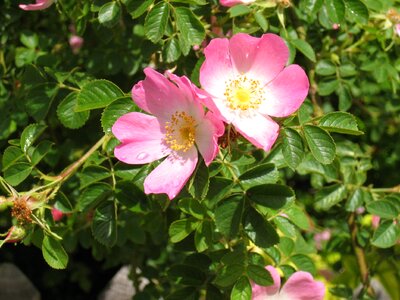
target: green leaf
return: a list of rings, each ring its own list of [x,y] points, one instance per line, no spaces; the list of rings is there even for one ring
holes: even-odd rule
[[[247,268],[247,274],[252,281],[258,285],[265,286],[271,285],[274,283],[272,278],[270,272],[263,267],[262,267],[258,265],[254,265],[250,264]]]
[[[325,115],[319,120],[318,125],[322,128],[328,131],[333,132],[355,135],[360,135],[364,133],[358,130],[358,125],[356,120],[354,116],[349,113],[341,112],[332,112]]]
[[[146,12],[149,7],[153,4],[154,0],[127,0],[125,3],[126,6],[128,11],[132,17],[134,19],[139,17]]]
[[[252,292],[252,288],[248,278],[246,276],[242,276],[236,283],[233,288],[231,292],[230,299],[233,300],[251,300]]]
[[[117,99],[105,108],[102,114],[101,121],[102,126],[103,130],[106,134],[111,133],[111,129],[114,124],[117,120],[117,119],[123,115],[134,111],[136,106],[131,97],[123,97],[118,99]]]
[[[312,259],[305,255],[301,254],[298,254],[291,257],[292,262],[301,270],[311,273],[314,277],[316,273],[316,268],[314,264]]]
[[[77,103],[75,109],[76,112],[80,112],[105,107],[117,99],[123,97],[124,93],[120,90],[118,86],[109,81],[105,80],[94,80],[84,85],[77,98]]]
[[[210,179],[209,178],[209,174],[208,169],[204,163],[200,162],[198,165],[196,170],[194,176],[192,176],[190,181],[189,183],[188,190],[192,197],[197,198],[195,199],[203,200],[206,196],[208,192]]]
[[[8,168],[6,169],[4,173],[4,177],[7,182],[13,186],[16,186],[22,182],[29,176],[32,171],[33,167],[28,163],[23,162],[19,162],[12,165]]]
[[[111,176],[110,172],[107,168],[99,166],[96,166],[92,165],[94,166],[89,166],[85,168],[82,172],[78,174],[79,179],[81,184],[80,187],[82,189],[90,185],[91,184],[107,178]]]
[[[67,267],[68,263],[68,256],[61,243],[58,241],[47,236],[44,236],[42,246],[42,253],[45,260],[48,264],[50,266],[55,269],[64,269]]]
[[[387,220],[387,221],[382,222],[375,232],[372,238],[372,244],[377,247],[382,248],[388,248],[394,246],[397,242],[400,237],[400,226],[391,220]]]
[[[26,154],[28,149],[36,140],[43,132],[46,128],[48,126],[44,125],[36,124],[31,124],[24,129],[21,135],[20,142],[21,149],[22,149]]]
[[[248,6],[238,4],[240,5],[236,5],[230,8],[228,11],[230,14],[230,18],[232,18],[243,15],[249,14],[251,11],[251,10]]]
[[[364,203],[368,203],[369,200],[372,200],[372,196],[370,192],[365,190],[366,189],[358,188],[354,190],[354,191],[349,198],[345,205],[346,211],[350,211],[352,212],[356,211],[356,209],[364,205],[362,204]]]
[[[336,80],[324,81],[320,82],[318,86],[318,91],[319,95],[323,96],[327,96],[331,94],[336,91],[339,87],[339,81],[335,79]]]
[[[284,213],[288,216],[289,220],[301,229],[306,230],[308,230],[310,225],[308,219],[307,215],[305,213],[302,209],[295,205],[292,206],[284,210]]]
[[[202,252],[206,250],[213,245],[213,240],[212,242],[214,229],[212,224],[210,221],[204,220],[196,230],[195,235],[195,239],[194,237],[196,249],[198,252]]]
[[[54,144],[54,143],[47,140],[44,140],[40,142],[33,151],[31,157],[31,162],[33,166],[37,165],[46,155],[51,149]]]
[[[112,189],[110,185],[105,183],[96,183],[85,189],[79,197],[78,200],[77,207],[78,211],[86,211],[90,208],[92,208],[97,205],[100,201],[104,199],[109,195],[111,194]]]
[[[268,26],[269,26],[268,22],[264,15],[259,11],[258,11],[254,13],[254,17],[258,25],[262,28],[263,32],[266,32],[268,30]]]
[[[266,184],[264,185],[256,186],[249,189],[246,193],[250,200],[262,206],[268,207],[274,209],[279,209],[285,206],[289,202],[293,201],[295,197],[293,190],[289,187],[285,185],[271,184]]]
[[[70,213],[74,210],[72,205],[68,198],[67,198],[63,192],[60,191],[56,193],[55,199],[54,208],[64,213]]]
[[[290,128],[286,128],[282,130],[283,142],[282,151],[285,161],[291,169],[295,169],[300,164],[304,157],[304,147],[302,139],[300,135],[297,131]]]
[[[38,46],[39,40],[38,35],[31,32],[22,32],[20,38],[21,43],[25,45],[27,48],[34,49]]]
[[[368,9],[364,3],[362,1],[358,0],[344,0],[346,8],[346,9],[349,14],[357,23],[366,24],[368,23],[369,15]]]
[[[196,219],[190,218],[186,218],[188,219],[183,219],[175,221],[170,225],[169,229],[169,233],[170,239],[172,243],[176,243],[181,241],[184,239],[198,227],[200,223]]]
[[[5,149],[5,150],[3,154],[2,161],[2,168],[3,172],[16,163],[22,160],[27,162],[24,154],[20,148],[15,146],[10,146]]]
[[[104,4],[100,9],[100,10],[98,14],[98,19],[99,23],[107,27],[111,27],[115,25],[119,22],[121,15],[121,9],[120,5],[118,1],[114,1]]]
[[[169,279],[180,284],[184,285],[199,286],[203,284],[203,283],[206,279],[206,275],[199,268],[188,265],[182,264],[177,264],[179,265],[174,265],[167,271],[167,275]]]
[[[291,40],[290,43],[295,46],[295,48],[301,52],[303,54],[309,59],[313,62],[316,62],[316,58],[315,53],[313,49],[309,43],[304,40],[298,39],[294,40]]]
[[[339,98],[339,110],[343,111],[347,111],[352,105],[352,97],[348,87],[345,85],[341,84],[336,92]]]
[[[370,203],[366,206],[368,212],[374,215],[376,215],[382,218],[391,219],[392,219],[396,218],[399,214],[399,212],[396,206],[387,200],[377,200],[379,201],[374,201]]]
[[[26,97],[26,101],[24,103],[26,112],[35,119],[36,122],[42,121],[46,117],[51,105],[59,90],[58,86],[54,83],[46,83],[37,85],[31,89],[29,91]]]
[[[334,160],[336,153],[336,147],[334,142],[331,136],[325,130],[313,125],[304,125],[303,130],[304,130],[305,138],[310,149],[312,153],[316,160],[317,160],[323,164],[330,164]]]
[[[301,6],[300,7],[304,9],[307,14],[313,16],[317,13],[322,6],[323,2],[323,0],[304,0],[300,2],[301,4]]]
[[[279,178],[279,173],[274,164],[270,163],[266,163],[255,166],[244,173],[239,177],[242,186],[246,189],[250,188],[254,186],[277,182]]]
[[[150,12],[147,15],[145,20],[144,27],[146,37],[154,43],[157,43],[163,36],[167,27],[170,10],[169,4],[166,2],[160,2],[152,8]]]
[[[336,74],[336,66],[329,61],[327,60],[321,60],[316,64],[316,68],[315,70],[318,75],[327,76]]]
[[[198,219],[203,219],[206,213],[204,208],[202,205],[198,200],[190,198],[184,198],[179,201],[178,207],[184,212]]]
[[[91,227],[94,238],[100,243],[108,247],[112,247],[117,241],[117,207],[114,201],[107,201],[101,205],[95,210]]]
[[[224,266],[218,273],[213,283],[223,288],[228,287],[234,284],[238,279],[238,278],[242,276],[245,270],[244,271],[244,266],[241,264],[229,264],[231,265]]]
[[[176,61],[180,57],[181,53],[179,42],[179,40],[174,37],[168,40],[164,48],[162,53],[163,55],[163,60],[168,63],[170,63]]]
[[[343,2],[343,0],[325,0],[325,3],[328,15],[330,20],[334,23],[335,23],[339,24],[344,22],[345,10],[345,6]]]
[[[72,92],[65,97],[60,103],[57,108],[57,115],[62,124],[66,127],[72,129],[76,129],[82,127],[86,122],[89,118],[90,114],[90,111],[86,111],[78,112],[75,111],[75,107],[77,106],[77,99],[79,94],[76,92]]]
[[[253,243],[262,248],[268,248],[278,243],[279,241],[279,237],[272,225],[262,216],[252,209],[250,209],[246,216],[244,229],[247,235],[253,242]]]
[[[197,5],[206,5],[207,3],[207,1],[205,0],[171,0],[171,2],[174,2],[183,3]]]
[[[335,184],[335,185],[327,187],[324,188],[318,191],[316,195],[316,200],[315,207],[318,209],[323,210],[327,210],[341,201],[346,197],[347,193],[346,187],[343,185],[339,184]]]
[[[215,211],[215,223],[218,230],[220,232],[227,237],[230,238],[234,237],[238,232],[242,214],[243,210],[244,200],[241,195],[236,195],[228,198],[223,201],[221,201]]]
[[[203,41],[205,37],[205,30],[203,25],[194,13],[189,8],[183,7],[177,7],[175,10],[175,15],[177,28],[180,32],[179,38],[182,46],[182,42],[186,47],[180,47],[184,55],[187,55],[188,51],[187,50],[187,45],[191,46],[194,45],[200,45]]]

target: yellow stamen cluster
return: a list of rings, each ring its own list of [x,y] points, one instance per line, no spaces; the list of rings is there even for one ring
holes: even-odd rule
[[[195,142],[195,119],[191,116],[184,112],[180,112],[176,111],[171,117],[171,121],[165,123],[165,128],[166,132],[165,137],[165,142],[171,150],[180,151],[186,152],[193,146]]]
[[[226,89],[224,94],[227,100],[228,107],[234,110],[240,110],[245,111],[251,109],[257,109],[262,102],[263,98],[263,90],[261,85],[259,81],[251,79],[244,75],[238,77],[227,82]]]

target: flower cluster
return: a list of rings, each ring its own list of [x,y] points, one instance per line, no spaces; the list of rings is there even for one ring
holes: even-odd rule
[[[144,70],[146,78],[135,85],[132,90],[132,98],[139,108],[149,114],[134,112],[124,115],[117,120],[112,129],[113,133],[121,143],[115,149],[115,157],[128,164],[145,164],[167,157],[146,178],[144,184],[145,193],[166,193],[171,200],[180,192],[195,169],[199,151],[208,167],[219,151],[218,138],[224,134],[224,122],[233,125],[238,132],[254,145],[266,151],[270,150],[279,135],[279,125],[270,117],[287,117],[298,109],[308,93],[309,81],[303,69],[297,65],[286,66],[290,52],[283,39],[274,34],[265,34],[260,39],[246,34],[236,34],[229,40],[225,38],[214,38],[205,49],[205,60],[200,70],[200,82],[203,89],[198,89],[186,76],[180,77],[167,72],[165,76],[150,68]],[[206,113],[203,104],[207,109]]]

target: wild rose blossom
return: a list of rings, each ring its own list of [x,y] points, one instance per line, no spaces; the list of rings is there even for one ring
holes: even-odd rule
[[[396,24],[395,26],[395,30],[396,34],[400,37],[400,24]]]
[[[271,266],[267,266],[266,268],[270,273],[274,283],[270,286],[260,286],[254,283],[252,285],[252,299],[255,300],[323,300],[325,292],[325,287],[323,283],[318,281],[315,281],[310,273],[301,271],[296,272],[291,275],[281,289],[281,280],[277,270]]]
[[[288,116],[297,110],[303,102],[308,93],[309,81],[303,69],[295,64],[285,67],[289,57],[289,51],[283,39],[274,34],[265,34],[260,38],[253,37],[247,34],[240,33],[235,35],[229,40],[225,38],[214,38],[205,49],[205,60],[200,70],[200,82],[203,88],[211,97],[212,101],[205,100],[205,105],[214,112],[220,115],[225,122],[233,124],[237,130],[254,145],[267,151],[271,148],[278,136],[279,125],[269,117],[284,117]]]
[[[255,0],[220,0],[220,3],[222,6],[231,7],[238,4],[241,4],[246,5],[255,2]]]
[[[82,46],[83,46],[84,40],[83,38],[74,34],[69,38],[69,44],[73,53],[74,54],[78,54]]]
[[[36,0],[36,3],[34,4],[20,4],[19,7],[24,10],[28,11],[41,10],[45,9],[52,5],[54,2],[54,0]]]
[[[112,132],[122,143],[115,148],[114,154],[120,160],[129,164],[145,164],[165,157],[167,158],[146,177],[144,184],[145,194],[154,193],[166,193],[171,200],[179,193],[195,169],[198,159],[197,148],[203,157],[206,165],[210,164],[218,152],[217,138],[222,135],[224,131],[223,123],[215,117],[210,111],[205,114],[195,87],[186,76],[179,77],[171,73],[168,74],[168,79],[151,68],[145,68],[146,78],[135,85],[132,90],[132,98],[140,108],[154,116],[136,112],[129,113],[119,118],[112,128]]]
[[[63,217],[63,212],[55,208],[52,208],[51,211],[52,216],[54,221],[56,222],[60,221]]]

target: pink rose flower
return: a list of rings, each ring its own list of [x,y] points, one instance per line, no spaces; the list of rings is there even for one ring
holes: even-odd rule
[[[400,37],[400,24],[396,24],[395,26],[395,30],[396,34]]]
[[[374,229],[377,229],[379,225],[380,221],[380,217],[376,215],[372,215],[372,219],[371,224]]]
[[[69,38],[69,44],[73,53],[76,54],[78,54],[82,46],[83,46],[84,40],[83,38],[74,34]]]
[[[52,208],[51,213],[54,221],[56,222],[60,221],[63,217],[63,212],[55,208]]]
[[[314,237],[315,244],[317,249],[320,250],[322,249],[322,243],[329,240],[331,237],[331,231],[328,229],[326,229],[320,232],[315,234]]]
[[[238,4],[241,4],[246,5],[255,2],[255,0],[220,0],[220,3],[222,6],[231,7]]]
[[[24,10],[28,11],[41,10],[45,9],[52,5],[54,2],[54,0],[36,0],[36,3],[34,4],[20,4],[19,7]]]
[[[288,116],[297,110],[303,102],[308,93],[309,83],[307,76],[303,69],[297,65],[286,66],[289,56],[289,51],[283,39],[274,34],[265,34],[260,38],[253,37],[247,34],[240,33],[235,35],[229,40],[225,38],[214,38],[205,49],[205,60],[200,70],[200,81],[203,88],[210,96],[204,103],[210,110],[219,115],[225,122],[233,124],[237,130],[254,145],[267,151],[271,148],[278,136],[279,126],[271,117],[284,117]]]
[[[260,286],[256,284],[252,283],[252,299],[255,300],[323,300],[325,292],[325,285],[321,282],[315,281],[310,273],[301,271],[296,272],[290,276],[282,288],[281,287],[281,279],[276,269],[270,265],[265,268],[269,271],[274,282],[272,286]]]
[[[144,183],[145,194],[154,193],[166,193],[170,199],[174,198],[184,186],[195,169],[198,159],[197,148],[203,157],[206,165],[210,164],[218,152],[218,137],[222,135],[224,131],[223,123],[210,112],[205,113],[199,99],[198,90],[186,76],[179,77],[171,73],[167,73],[168,79],[151,68],[143,70],[147,77],[132,88],[132,98],[140,108],[154,116],[136,112],[129,113],[119,118],[112,128],[112,132],[122,143],[115,148],[114,154],[120,160],[129,164],[140,164],[149,163],[167,156],[167,158],[148,175]]]

